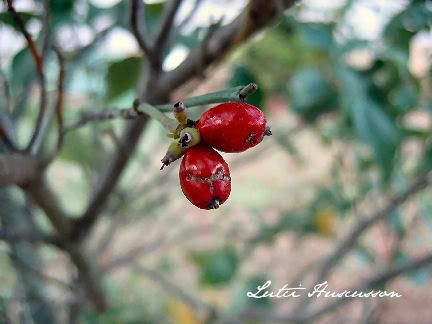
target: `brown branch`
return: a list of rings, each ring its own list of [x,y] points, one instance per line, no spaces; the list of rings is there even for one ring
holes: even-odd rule
[[[151,48],[142,34],[139,29],[139,21],[138,17],[139,11],[140,0],[130,0],[129,22],[131,30],[137,41],[139,46],[143,53],[147,57],[152,67],[158,67],[160,64],[159,60],[155,53]]]
[[[329,273],[353,247],[355,247],[359,238],[364,232],[377,223],[381,221],[419,192],[429,187],[432,183],[432,174],[427,174],[418,177],[405,191],[396,196],[391,200],[381,209],[367,217],[364,217],[340,243],[333,253],[329,256],[323,265],[319,274],[317,282],[323,281]]]
[[[14,153],[12,154],[0,154],[0,187],[18,184],[23,184],[35,178],[40,172],[39,164],[38,160],[34,157],[18,153]]]
[[[157,31],[154,43],[154,52],[157,53],[161,57],[163,57],[163,53],[168,41],[169,41],[169,37],[173,28],[175,16],[181,6],[182,0],[171,0],[167,2],[165,11],[160,23],[158,31]]]
[[[45,82],[45,78],[43,66],[43,59],[37,49],[36,45],[31,36],[27,30],[23,21],[19,15],[16,11],[13,5],[13,0],[7,0],[8,10],[10,12],[18,26],[21,32],[27,41],[28,47],[32,55],[36,68],[37,77],[41,92],[40,97],[39,111],[36,123],[35,128],[32,135],[28,145],[26,149],[27,152],[36,153],[40,147],[43,135],[43,133],[45,130],[44,124],[46,117],[47,96]]]
[[[18,27],[25,38],[34,60],[38,74],[43,74],[43,63],[42,58],[38,52],[36,45],[32,38],[30,34],[27,30],[25,26],[24,22],[20,16],[16,11],[13,5],[13,0],[7,0],[8,11],[10,12]]]
[[[205,50],[199,47],[189,55],[187,59],[174,70],[161,77],[160,84],[168,89],[174,89],[188,81],[200,73],[211,64],[221,60],[232,49],[249,38],[258,31],[262,29],[272,22],[280,13],[279,5],[286,9],[292,6],[297,1],[293,0],[281,0],[277,1],[261,0],[254,0],[250,2],[247,10],[228,25],[221,28],[208,40],[208,44]]]
[[[147,277],[162,287],[166,291],[174,295],[180,300],[185,303],[189,305],[196,310],[203,310],[208,314],[212,314],[216,312],[216,308],[202,300],[202,299],[186,291],[169,280],[162,275],[157,271],[148,268],[137,263],[134,263],[134,269],[143,276]]]
[[[63,134],[64,134],[70,131],[86,125],[91,122],[101,122],[114,119],[123,119],[127,120],[136,119],[140,119],[144,117],[143,115],[139,113],[133,108],[122,108],[118,109],[107,109],[102,111],[90,112],[83,113],[77,120],[69,125],[65,126],[63,130]]]
[[[418,177],[406,190],[395,197],[391,200],[381,209],[371,215],[362,218],[338,245],[330,256],[327,257],[313,282],[323,282],[328,276],[333,268],[356,246],[361,235],[372,226],[385,219],[390,214],[406,202],[416,194],[430,186],[432,183],[432,174],[427,174]],[[295,313],[303,313],[309,304],[310,299],[304,299],[299,305]]]
[[[44,168],[53,161],[60,150],[63,144],[65,132],[64,131],[64,94],[65,72],[65,64],[63,56],[58,48],[54,46],[54,51],[57,57],[59,66],[59,71],[57,83],[57,98],[54,109],[56,114],[56,119],[58,132],[57,139],[57,143],[56,147],[49,157],[44,160],[43,165]]]
[[[432,254],[429,254],[422,257],[408,261],[403,264],[394,266],[386,271],[379,273],[365,282],[357,286],[345,290],[349,291],[368,292],[376,288],[382,287],[389,283],[390,281],[403,274],[409,273],[420,269],[424,267],[432,264]],[[312,321],[317,318],[329,312],[330,312],[344,304],[354,300],[356,298],[340,298],[333,302],[328,304],[317,310],[312,313],[304,318],[304,322]]]
[[[0,230],[0,241],[16,242],[23,241],[37,243],[47,243],[58,247],[62,247],[61,242],[57,236],[47,234],[33,231],[29,232],[17,233],[12,233],[4,230]]]
[[[37,204],[46,214],[62,241],[63,246],[69,255],[71,260],[77,269],[81,282],[97,311],[103,311],[107,308],[107,303],[102,286],[101,279],[95,268],[85,254],[84,249],[78,244],[71,243],[69,240],[70,224],[70,218],[63,210],[55,194],[49,188],[44,179],[41,177],[22,187],[25,191]]]

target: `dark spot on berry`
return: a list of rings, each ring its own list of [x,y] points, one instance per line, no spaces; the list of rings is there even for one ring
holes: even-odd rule
[[[256,136],[257,135],[253,132],[251,132],[248,136],[246,140],[246,143],[251,144],[253,144]]]

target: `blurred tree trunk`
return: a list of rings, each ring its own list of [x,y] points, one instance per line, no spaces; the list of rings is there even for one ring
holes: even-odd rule
[[[42,271],[39,258],[38,247],[35,243],[23,241],[15,241],[13,240],[8,242],[10,259],[16,271],[17,287],[21,296],[28,302],[24,304],[29,307],[23,310],[20,316],[20,323],[35,323],[40,324],[51,323],[55,323],[56,321],[51,305],[47,299],[45,285],[38,274]],[[0,221],[4,230],[9,233],[30,233],[34,231],[35,227],[32,217],[22,204],[15,198],[10,190],[2,189],[0,192]]]

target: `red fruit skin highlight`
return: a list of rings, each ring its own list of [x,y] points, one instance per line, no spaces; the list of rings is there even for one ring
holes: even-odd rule
[[[197,125],[199,131],[201,136],[201,140],[217,150],[230,153],[238,152],[242,152],[258,144],[262,141],[265,134],[267,121],[263,112],[258,108],[249,104],[240,102],[228,102],[216,106],[203,113]]]
[[[180,182],[183,193],[190,202],[199,208],[204,209],[212,209],[217,208],[227,200],[231,191],[231,182],[230,173],[228,165],[220,154],[207,145],[201,144],[190,148],[186,152],[182,160],[179,173]]]

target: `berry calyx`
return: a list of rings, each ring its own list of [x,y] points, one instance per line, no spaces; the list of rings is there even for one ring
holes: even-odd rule
[[[206,143],[216,149],[225,152],[241,152],[255,146],[260,143],[265,135],[271,135],[271,131],[266,125],[266,118],[263,112],[257,107],[241,102],[228,102],[216,106],[203,113],[197,124],[197,128],[201,135],[201,139]]]
[[[228,165],[220,154],[207,145],[200,144],[188,149],[184,156],[180,167],[179,176],[182,190],[187,199],[193,204],[199,208],[204,209],[213,209],[217,208],[227,200],[231,191],[231,179]]]

